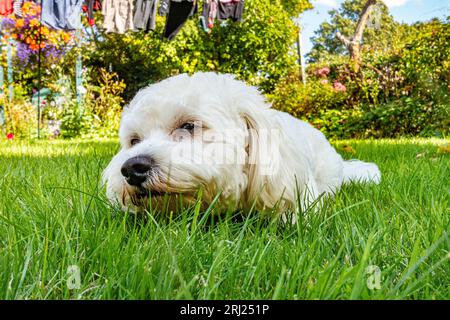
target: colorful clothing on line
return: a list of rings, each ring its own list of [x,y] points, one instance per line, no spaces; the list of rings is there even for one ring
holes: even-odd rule
[[[217,16],[218,6],[218,0],[205,0],[203,3],[202,14],[206,22],[208,28],[212,28],[214,26],[214,22]]]
[[[166,16],[169,10],[170,0],[161,0],[160,5],[158,10],[158,14],[161,16]]]
[[[73,30],[82,28],[81,19],[81,8],[83,0],[42,0],[42,23],[45,25],[54,29],[67,30]]]
[[[100,11],[102,8],[101,1],[99,0],[85,0],[83,5],[82,8],[83,12],[86,13],[89,25],[92,26],[95,24],[94,16],[94,12],[96,11]]]
[[[13,13],[13,0],[0,0],[0,15],[3,16],[7,16]]]
[[[238,21],[242,21],[242,19],[244,4],[245,0],[219,0],[218,4],[218,8],[217,17],[220,20],[224,20],[231,19],[236,22]]]
[[[146,31],[155,30],[156,18],[157,6],[158,0],[137,0],[135,8],[134,21],[134,25],[136,29]]]
[[[25,0],[15,0],[13,6],[13,10],[15,15],[19,17],[21,17],[23,16],[22,12],[22,8],[24,1]]]
[[[205,0],[203,4],[203,8],[202,13],[203,19],[207,21],[207,26],[209,29],[213,27],[216,19],[223,21],[229,19],[231,19],[236,22],[238,21],[242,21],[242,17],[244,5],[245,0]]]
[[[174,38],[191,15],[192,16],[196,11],[197,5],[197,0],[171,0],[169,6],[169,10],[164,31],[164,37],[170,40]]]
[[[104,0],[102,7],[102,12],[104,16],[104,20],[103,27],[106,33],[117,33],[122,34],[129,30],[133,30],[134,28],[133,14],[134,6],[133,1],[127,0]]]

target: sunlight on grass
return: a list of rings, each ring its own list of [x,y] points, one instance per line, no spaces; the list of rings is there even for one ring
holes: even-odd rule
[[[184,299],[188,298],[211,299],[372,299],[376,298],[449,299],[449,195],[450,167],[449,154],[439,153],[437,148],[449,142],[441,139],[356,140],[337,141],[333,143],[345,158],[355,158],[378,163],[382,172],[382,182],[379,186],[358,184],[346,186],[318,212],[299,219],[296,225],[283,225],[276,219],[262,218],[258,212],[247,215],[229,212],[219,215],[207,210],[203,212],[194,206],[166,216],[134,216],[109,207],[99,183],[102,171],[119,147],[117,140],[78,140],[73,141],[0,142],[0,299],[15,299],[69,298],[76,299]],[[71,290],[67,285],[69,266],[77,266],[80,271],[80,287]],[[368,271],[368,266],[376,266],[380,271],[379,288],[368,285],[374,275]]]

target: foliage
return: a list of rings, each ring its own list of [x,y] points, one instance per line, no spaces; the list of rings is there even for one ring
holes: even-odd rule
[[[246,1],[243,21],[239,24],[228,21],[222,24],[217,22],[209,32],[205,32],[198,26],[197,17],[189,20],[174,40],[168,41],[160,38],[164,27],[164,20],[161,16],[157,18],[155,34],[140,32],[123,35],[108,34],[104,36],[104,41],[98,41],[89,54],[91,58],[86,62],[93,66],[101,66],[106,69],[116,72],[127,85],[124,97],[127,101],[142,87],[177,73],[192,73],[196,71],[214,71],[226,73],[232,73],[267,92],[271,91],[279,79],[287,74],[296,64],[296,55],[293,49],[297,33],[297,28],[289,17],[292,12],[298,13],[309,7],[308,1],[284,1],[283,3],[290,8],[288,13],[279,2],[264,0]]]
[[[305,87],[298,79],[295,74],[281,80],[271,96],[275,108],[285,111],[310,122],[331,137],[382,137],[447,135],[449,131],[450,97],[450,22],[435,19],[429,22],[417,23],[407,28],[403,40],[392,44],[390,50],[368,50],[364,56],[360,73],[353,72],[347,56],[335,54],[328,60],[310,64],[308,68],[308,81]],[[346,92],[336,91],[329,85],[336,82],[344,84]]]
[[[72,99],[69,104],[64,106],[61,115],[61,133],[64,138],[71,138],[80,136],[87,137],[91,136],[102,137],[116,136],[120,123],[120,117],[124,102],[121,95],[126,86],[123,81],[118,80],[117,74],[107,72],[103,69],[99,69],[99,74],[97,79],[98,85],[91,84],[94,81],[88,81],[85,87],[86,93],[83,97],[81,105],[77,103],[76,99]],[[89,80],[89,75],[87,75],[87,80]]]
[[[61,124],[60,128],[62,137],[67,138],[72,138],[80,136],[84,132],[89,129],[91,121],[92,120],[90,114],[83,112],[83,108],[77,104],[76,100],[72,100],[72,103],[64,108],[62,112],[61,119]]]
[[[134,32],[123,35],[90,33],[80,46],[66,52],[57,62],[51,59],[41,71],[41,86],[51,89],[51,94],[42,102],[42,137],[106,136],[116,135],[123,105],[130,100],[139,89],[169,76],[183,72],[214,71],[234,74],[239,78],[262,89],[276,108],[308,121],[331,137],[390,137],[406,135],[448,135],[448,122],[450,70],[450,38],[449,21],[434,20],[410,26],[394,22],[385,5],[378,2],[381,17],[379,29],[367,28],[364,34],[363,59],[360,72],[355,73],[350,66],[347,54],[335,36],[337,30],[347,36],[352,33],[364,0],[345,0],[340,9],[331,11],[331,21],[323,24],[314,39],[315,44],[308,70],[308,80],[306,86],[299,81],[296,53],[292,50],[298,31],[291,19],[310,7],[309,1],[299,0],[274,1],[257,0],[247,2],[243,23],[218,23],[207,33],[197,25],[197,16],[189,20],[172,42],[160,38],[165,23],[164,18],[157,16],[156,33]],[[31,63],[25,68],[15,68],[14,81],[23,101],[8,109],[11,114],[14,108],[17,120],[23,111],[23,121],[16,120],[8,126],[16,136],[35,136],[35,124],[25,101],[36,91],[38,74],[36,64]],[[83,95],[80,107],[75,102],[75,85],[73,76],[76,58],[81,55],[83,59]],[[36,51],[30,57],[30,61],[36,61]],[[29,26],[33,19],[23,24]]]
[[[294,18],[298,17],[301,13],[305,11],[305,10],[312,9],[313,7],[309,0],[281,0],[281,4],[284,10],[288,13],[290,17]]]
[[[442,136],[448,135],[450,126],[450,104],[434,104],[431,102],[426,102],[408,97],[399,100],[378,106],[369,106],[359,119],[353,119],[353,125],[359,127],[358,131],[362,137],[374,137],[378,138],[383,137],[414,136]]]
[[[326,78],[310,79],[306,85],[301,82],[297,74],[293,74],[288,77],[276,87],[274,93],[270,96],[273,102],[273,106],[277,109],[287,112],[297,117],[305,116],[310,117],[317,116],[321,111],[340,108],[345,102],[347,98],[346,90],[336,89],[341,83],[337,81],[331,82]]]
[[[120,117],[124,102],[122,96],[122,94],[126,87],[125,83],[118,79],[117,73],[109,73],[103,69],[99,69],[97,81],[98,84],[91,84],[90,80],[86,86],[87,93],[84,99],[84,112],[92,117],[87,135],[102,136],[108,137],[117,135],[120,123]]]
[[[26,98],[23,88],[17,85],[14,89],[14,100],[9,102],[6,94],[0,95],[0,103],[4,108],[5,122],[5,126],[0,132],[11,133],[18,138],[29,137],[36,126],[36,122],[37,116],[36,107],[31,104]]]
[[[336,33],[339,32],[349,38],[354,32],[361,12],[366,0],[345,0],[339,9],[334,9],[329,11],[330,17],[330,21],[326,21],[322,23],[312,39],[313,47],[311,51],[308,55],[309,62],[329,61],[332,55],[342,55],[347,53],[347,50],[340,40],[336,38]],[[362,48],[363,52],[369,51],[388,50],[398,42],[404,34],[401,29],[407,27],[395,22],[387,7],[382,1],[378,1],[370,17],[370,22],[364,31]]]

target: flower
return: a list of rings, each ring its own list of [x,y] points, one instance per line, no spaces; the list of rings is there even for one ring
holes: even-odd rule
[[[322,77],[326,77],[330,72],[330,69],[328,67],[324,67],[319,69],[316,71],[316,74]]]
[[[7,139],[9,140],[13,140],[14,138],[14,134],[12,133],[8,133],[6,136]]]
[[[345,92],[346,90],[346,86],[343,84],[337,81],[336,80],[333,84],[333,88],[337,91]]]
[[[328,84],[328,80],[327,79],[323,79],[319,82],[323,85],[324,85]]]
[[[12,18],[6,17],[8,18],[3,18],[2,22],[1,20],[1,25],[2,29],[11,29],[15,27],[16,25],[16,23],[14,19]]]
[[[29,23],[30,27],[32,27],[39,26],[40,24],[40,23],[39,19],[35,18],[31,19]]]
[[[25,22],[25,20],[23,19],[17,19],[16,22],[16,27],[18,28],[22,28],[24,26]]]
[[[42,54],[46,62],[53,63],[60,59],[68,48],[69,43],[72,39],[72,33],[60,30],[53,30],[41,24],[41,9],[39,5],[32,1],[25,1],[22,7],[22,17],[17,17],[12,15],[3,19],[0,23],[0,29],[5,31],[0,41],[5,41],[11,38],[17,40],[17,57],[21,67],[25,67],[31,63],[38,61]]]

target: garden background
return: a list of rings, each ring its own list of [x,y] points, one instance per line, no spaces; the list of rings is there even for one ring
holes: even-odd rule
[[[197,18],[190,19],[173,41],[161,38],[165,18],[158,17],[155,32],[129,32],[125,34],[107,34],[83,21],[86,26],[81,34],[51,30],[43,26],[39,35],[39,8],[28,3],[24,9],[25,18],[3,18],[1,36],[3,48],[0,62],[6,73],[8,51],[5,44],[13,38],[13,82],[9,84],[6,76],[0,103],[4,109],[4,123],[2,127],[2,138],[33,138],[37,136],[37,89],[42,88],[40,120],[43,138],[102,137],[116,137],[122,108],[140,88],[175,74],[187,72],[210,71],[233,73],[239,78],[259,87],[273,103],[274,108],[285,111],[310,122],[331,138],[352,138],[413,136],[442,137],[448,133],[449,121],[450,36],[449,19],[436,19],[411,25],[395,22],[384,2],[376,1],[368,23],[363,31],[360,67],[356,68],[344,44],[337,36],[338,31],[346,37],[352,37],[367,1],[345,0],[339,9],[330,11],[330,19],[322,24],[313,39],[313,48],[307,58],[306,83],[302,82],[296,45],[299,30],[295,18],[313,7],[308,0],[247,0],[243,22],[218,25],[209,32],[200,29]],[[78,58],[83,65],[81,83],[77,83],[75,71]],[[97,13],[96,20],[101,27],[101,14]],[[9,89],[14,90],[13,99],[9,99]],[[41,60],[39,64],[39,46],[41,42]]]

